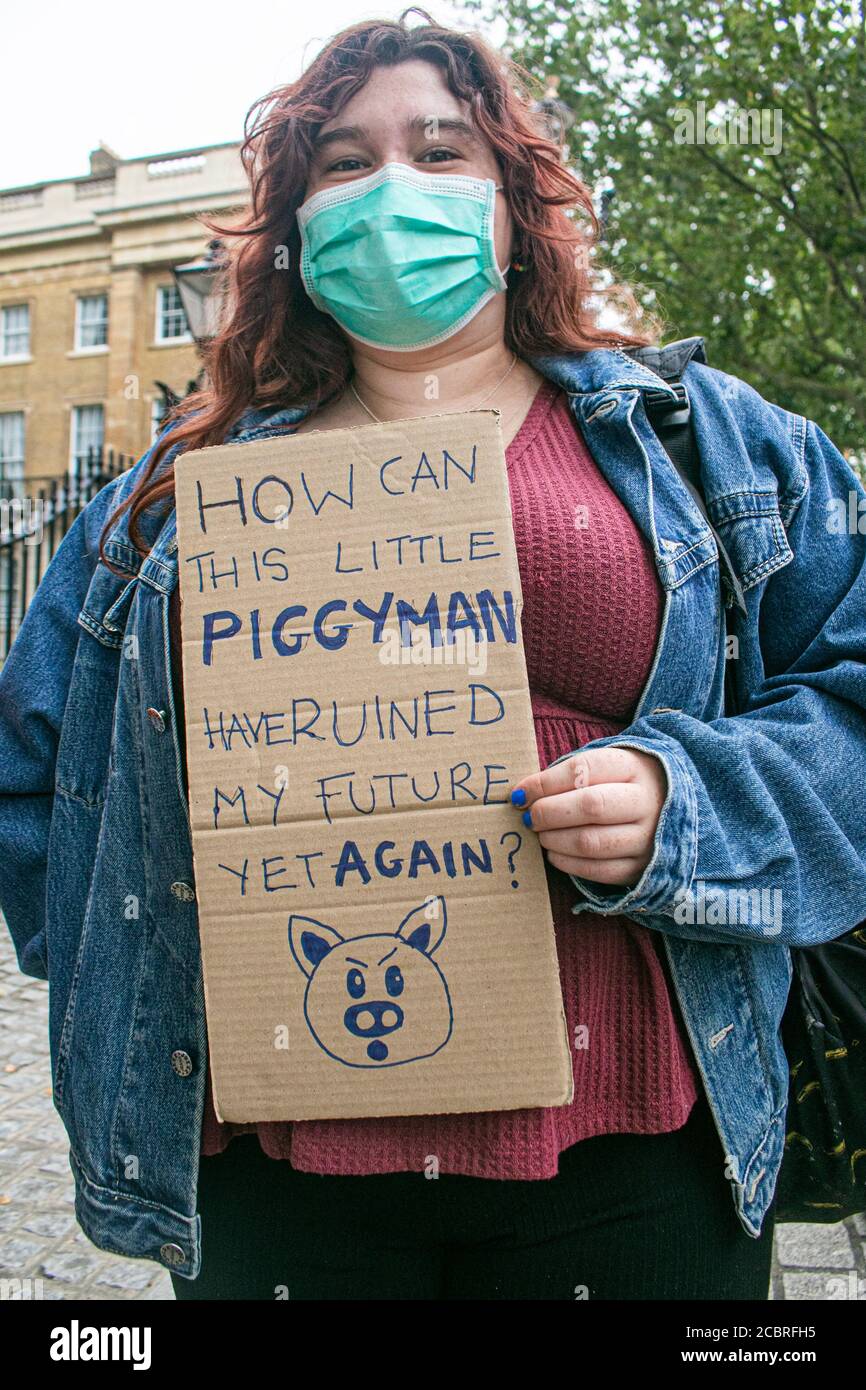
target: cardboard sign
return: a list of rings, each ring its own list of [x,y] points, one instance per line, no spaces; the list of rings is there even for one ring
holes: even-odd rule
[[[190,806],[213,1092],[218,1119],[245,1122],[479,1111],[565,1104],[572,1096],[571,1067],[542,849],[509,800],[511,785],[538,768],[520,626],[522,604],[499,419],[494,411],[475,411],[206,448],[180,455],[175,470]]]

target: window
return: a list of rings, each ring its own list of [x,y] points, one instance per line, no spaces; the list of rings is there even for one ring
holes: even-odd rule
[[[192,341],[181,299],[176,285],[157,287],[156,342],[162,342],[176,340],[188,342]]]
[[[28,356],[30,352],[30,308],[28,304],[4,306],[0,312],[0,358],[15,358]]]
[[[23,488],[25,453],[25,416],[23,411],[0,413],[0,498],[10,498],[23,495]]]
[[[104,294],[78,296],[76,303],[75,350],[80,351],[107,346],[108,338],[108,296]]]
[[[92,451],[101,451],[104,437],[103,405],[74,406],[72,413],[70,470],[73,475],[77,474],[88,461]]]
[[[154,398],[151,403],[151,444],[155,442],[160,432],[163,419],[167,413],[167,407],[165,399],[162,395]]]

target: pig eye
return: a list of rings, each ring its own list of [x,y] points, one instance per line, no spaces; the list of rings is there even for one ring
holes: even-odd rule
[[[359,969],[355,968],[348,972],[346,983],[347,990],[351,997],[356,998],[361,998],[365,993],[365,981],[362,973]]]
[[[404,986],[404,981],[400,969],[396,966],[391,966],[386,970],[385,977],[385,983],[387,992],[389,996],[396,996],[402,993]]]

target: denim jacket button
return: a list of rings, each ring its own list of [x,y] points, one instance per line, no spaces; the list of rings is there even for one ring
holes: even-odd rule
[[[157,709],[153,707],[149,707],[146,712],[148,718],[155,732],[162,733],[166,730],[166,726],[165,711]]]
[[[194,887],[189,883],[182,881],[175,881],[170,886],[170,892],[179,900],[185,902],[190,902],[195,901],[196,895]]]
[[[172,1266],[178,1266],[186,1263],[186,1255],[183,1249],[179,1245],[172,1243],[165,1243],[160,1248],[160,1256],[165,1263]]]
[[[171,1056],[171,1064],[174,1071],[180,1076],[185,1077],[190,1075],[193,1069],[193,1064],[189,1054],[182,1050],[175,1050]]]

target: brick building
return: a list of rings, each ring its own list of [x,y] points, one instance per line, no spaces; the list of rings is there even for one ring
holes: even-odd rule
[[[198,373],[199,363],[173,279],[172,266],[200,258],[213,234],[195,218],[201,212],[226,220],[246,202],[247,186],[237,143],[124,160],[102,144],[90,156],[90,172],[85,175],[0,191],[0,495],[24,493],[30,480],[64,474],[90,446],[104,444],[136,458],[149,446],[161,413],[160,381],[182,394]]]

